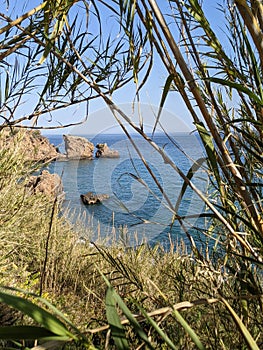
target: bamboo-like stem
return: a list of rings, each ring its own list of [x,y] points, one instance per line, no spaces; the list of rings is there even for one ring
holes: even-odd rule
[[[193,76],[188,67],[179,49],[159,8],[155,0],[148,0],[152,10],[166,39],[181,70],[195,99],[198,106],[211,133],[220,151],[226,167],[231,171],[236,183],[236,190],[239,196],[243,199],[246,206],[246,212],[251,218],[253,224],[259,231],[263,239],[263,227],[260,215],[251,199],[239,170],[233,162],[229,153],[229,151],[221,138],[219,133],[213,121],[202,97],[198,86],[195,81]]]
[[[247,3],[246,0],[236,0],[234,1],[238,9],[238,10],[242,17],[250,33],[256,47],[258,51],[261,63],[261,67],[263,71],[263,36],[262,31],[258,23],[257,19],[254,15]],[[262,9],[262,4],[261,6],[261,11]]]
[[[195,121],[200,122],[199,118],[193,108],[182,83],[181,78],[176,70],[172,60],[166,46],[164,41],[163,41],[156,25],[154,21],[152,21],[152,26],[157,37],[157,40],[152,32],[151,38],[157,51],[169,74],[174,76],[173,80],[187,107],[190,113]],[[136,9],[140,18],[144,24],[146,28],[148,24],[146,19],[143,14],[137,2]],[[144,0],[140,0],[149,16],[152,16],[148,9]]]
[[[259,25],[261,29],[262,33],[263,31],[263,5],[261,0],[253,0],[251,1],[252,7],[253,9],[254,7],[256,17],[258,18]]]
[[[0,34],[4,34],[3,33],[8,31],[9,30],[13,27],[14,27],[18,25],[24,20],[30,17],[44,8],[46,7],[47,1],[44,1],[43,3],[29,11],[18,18],[16,20],[12,21],[7,25],[1,28],[0,29]],[[2,15],[1,13],[0,15]]]
[[[239,241],[241,245],[249,251],[258,261],[262,260],[258,253],[254,249],[230,224],[215,207],[202,193],[170,159],[162,149],[157,145],[134,123],[131,120],[122,110],[115,105],[113,101],[102,92],[100,88],[97,84],[92,78],[89,74],[85,75],[82,73],[73,65],[66,59],[62,56],[55,50],[51,49],[52,54],[54,55],[63,62],[73,71],[85,82],[101,96],[104,101],[111,109],[114,115],[118,114],[137,132],[144,137],[153,148],[157,150],[162,157],[165,163],[168,163],[184,180],[187,184],[203,201],[208,207],[224,225],[231,234]],[[34,39],[41,45],[45,45],[35,37]],[[199,90],[197,86],[195,86],[195,90]],[[198,93],[200,99],[202,99],[200,93]],[[205,109],[209,117],[208,112],[205,107]],[[222,148],[227,151],[226,147]],[[202,100],[203,106],[205,102]],[[232,165],[232,161],[230,157],[231,163]],[[190,76],[192,74],[189,72]],[[263,227],[260,228],[263,230]],[[257,216],[258,222],[259,220]]]
[[[157,150],[162,157],[165,163],[168,163],[184,180],[191,189],[197,194],[229,231],[240,243],[243,247],[247,249],[258,261],[262,260],[258,254],[254,249],[231,225],[212,204],[196,187],[186,176],[167,156],[164,151],[153,142],[137,125],[133,123],[127,115],[115,105],[113,101],[102,92],[100,88],[90,74],[85,75],[82,73],[56,50],[52,48],[50,52],[69,67],[72,72],[74,72],[96,92],[100,96],[116,115],[117,112],[131,127],[145,138],[153,148]],[[250,199],[245,196],[248,195],[240,174],[233,163],[231,158],[212,120],[203,100],[198,87],[195,82],[182,56],[167,27],[165,25],[162,29],[167,37],[168,42],[189,85],[190,89],[195,97],[199,107],[219,148],[226,163],[233,175],[238,185],[237,188],[238,194],[247,200],[246,201],[248,212],[251,212],[257,227],[261,228],[259,232],[263,235],[262,228],[253,204]],[[35,36],[31,34],[33,39],[41,46],[45,46],[45,44]],[[164,25],[163,18],[161,14],[160,25]],[[152,4],[155,1],[150,0]]]
[[[226,300],[223,298],[202,298],[197,300],[189,301],[185,301],[174,304],[175,305],[160,308],[147,313],[148,317],[154,317],[162,315],[167,315],[171,314],[174,310],[185,310],[202,305],[209,305],[221,302],[223,302]],[[87,331],[92,334],[98,333],[106,330],[110,328],[110,326],[109,325],[105,325],[97,328],[89,329]],[[260,297],[260,295],[258,296],[245,296],[232,298],[230,299],[236,300],[240,300],[242,299],[247,300],[256,299]],[[140,314],[133,314],[133,317],[137,319],[140,323],[141,322],[145,321],[145,317],[144,317]],[[125,318],[121,322],[122,326],[123,325],[129,324],[129,320]]]
[[[191,31],[188,25],[184,14],[182,10],[182,7],[178,0],[175,0],[180,14],[181,19],[191,46],[192,51],[192,55],[202,76],[204,82],[212,105],[219,119],[221,127],[224,131],[234,155],[237,162],[241,166],[242,162],[240,158],[237,144],[233,140],[231,131],[229,125],[225,121],[225,116],[221,112],[220,108],[218,105],[211,87],[211,85],[208,79],[208,74],[205,70],[201,61],[199,53],[192,37]],[[225,69],[231,82],[233,79],[233,73],[229,74],[229,68],[237,74],[237,76],[241,76],[235,67],[235,66],[226,55],[224,51],[220,52],[224,49],[218,44],[217,49],[218,51],[220,46],[220,51],[217,56],[218,59],[222,64],[225,68],[228,62],[232,66]],[[223,172],[229,183],[231,183],[228,170],[224,165],[219,155],[217,154],[219,164]],[[244,167],[240,166],[239,170],[242,176],[246,183],[249,183],[248,175],[244,169]],[[221,196],[222,202],[226,204],[226,194],[223,186],[218,185],[221,192]],[[257,195],[253,189],[250,189],[255,203],[258,203],[258,199]],[[241,200],[241,205],[245,210],[246,204]],[[240,97],[244,101],[243,94],[239,92]],[[213,31],[209,27],[209,32]],[[209,35],[208,30],[206,30],[207,35]],[[185,44],[187,45],[185,38],[184,40]],[[227,63],[223,59],[227,59]],[[209,25],[207,21],[207,28]],[[260,212],[262,209],[260,205]]]

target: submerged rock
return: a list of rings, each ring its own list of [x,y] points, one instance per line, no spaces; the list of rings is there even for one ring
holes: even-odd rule
[[[48,172],[50,171],[44,170],[43,170],[40,175],[35,176],[31,176],[30,175],[29,180],[26,184],[26,186],[32,194],[42,193],[43,194],[51,198],[56,198],[63,199],[64,195],[62,182],[61,177],[57,174],[52,174]]]
[[[107,143],[101,143],[96,145],[97,150],[95,155],[97,159],[98,158],[119,158],[120,156],[118,151],[117,150],[113,150],[108,147]]]
[[[95,194],[92,192],[88,192],[88,193],[80,195],[80,197],[83,203],[87,205],[98,204],[105,200],[109,198],[109,195],[105,194]]]
[[[93,159],[94,145],[94,144],[89,141],[84,137],[68,135],[63,135],[63,137],[65,145],[66,158],[70,160],[77,159]]]

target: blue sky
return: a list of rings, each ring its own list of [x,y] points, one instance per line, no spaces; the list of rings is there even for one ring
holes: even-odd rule
[[[141,109],[145,125],[150,125],[154,124],[154,116],[153,109],[156,113],[161,98],[162,88],[167,77],[165,69],[156,54],[153,69],[147,83],[141,91],[140,96]],[[171,92],[168,97],[166,102],[162,120],[165,127],[168,131],[190,131],[194,129],[191,118],[179,95],[175,92]],[[89,117],[87,123],[83,127],[89,131],[89,134],[95,134],[104,130],[108,132],[111,130],[117,130],[115,127],[117,123],[105,104],[101,99],[90,101],[89,108]],[[84,105],[76,106],[56,112],[52,114],[52,123],[49,116],[42,116],[39,125],[45,125],[54,126],[60,123],[72,123],[72,121],[79,121],[84,119],[86,114],[87,106]],[[130,84],[113,93],[113,101],[118,105],[123,107],[134,120],[138,120],[138,113],[132,111],[132,104],[135,94],[135,84]],[[223,26],[223,21],[219,11],[216,10],[217,4],[213,1],[205,0],[204,6],[205,11],[213,23],[216,29]],[[36,0],[22,2],[18,1],[11,1],[11,5],[8,14],[12,17],[17,13],[22,13],[35,6],[41,2]],[[104,16],[104,30],[114,32],[116,23],[105,11]],[[23,107],[23,114],[29,113],[32,102],[29,97]],[[5,1],[0,1],[0,11],[6,13]],[[164,1],[159,1],[162,7],[164,13],[169,11]],[[61,129],[51,132],[54,133],[61,133]],[[63,130],[63,133],[70,132],[71,128],[67,130]],[[92,29],[96,31],[98,27],[94,26]],[[223,31],[221,31],[223,39]]]

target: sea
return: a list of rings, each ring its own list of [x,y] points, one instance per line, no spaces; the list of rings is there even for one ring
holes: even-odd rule
[[[206,225],[200,214],[206,211],[203,201],[185,182],[181,175],[188,176],[192,173],[191,181],[203,195],[207,195],[208,178],[203,147],[198,136],[194,134],[184,133],[169,135],[158,133],[153,136],[153,145],[138,135],[132,135],[132,141],[123,134],[104,134],[96,135],[78,135],[86,138],[94,144],[105,143],[111,148],[119,152],[120,158],[102,158],[90,160],[80,160],[58,161],[51,163],[48,167],[50,172],[59,174],[62,178],[65,195],[63,207],[73,224],[82,223],[88,234],[108,241],[117,240],[129,246],[146,242],[152,245],[159,243],[167,247],[182,240],[188,243],[187,231],[198,235],[198,227]],[[96,194],[108,194],[109,198],[101,203],[93,205],[84,205],[79,196],[91,191]],[[63,153],[64,149],[63,135],[44,135]],[[169,161],[163,157],[162,152],[168,157]],[[200,166],[195,166],[197,161]]]

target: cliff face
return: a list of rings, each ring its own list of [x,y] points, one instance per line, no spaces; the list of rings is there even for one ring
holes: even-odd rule
[[[46,137],[42,136],[40,132],[36,130],[13,128],[12,130],[8,129],[2,130],[0,134],[0,148],[12,148],[18,145],[26,160],[36,162],[47,162],[56,159],[60,154],[54,145],[50,144],[49,140]]]
[[[61,154],[54,145],[49,142],[48,138],[42,136],[40,132],[35,130],[16,128],[5,128],[0,133],[0,149],[9,149],[14,150],[18,148],[22,154],[26,162],[49,162],[53,160],[65,161],[69,160],[94,159],[94,144],[84,137],[68,135],[63,135],[65,146],[65,154]],[[63,188],[62,181],[59,175],[55,174],[51,174],[46,170],[42,170],[41,174],[36,176],[31,176],[25,185],[32,194],[42,193],[51,198],[63,198]],[[106,143],[96,145],[96,158],[114,158],[119,157],[119,152],[108,147]],[[104,194],[97,195],[90,192],[80,196],[84,204],[90,204],[99,203],[109,197],[108,195]]]
[[[48,162],[54,160],[62,161],[69,160],[94,159],[94,151],[95,147],[93,143],[88,140],[84,137],[69,135],[63,135],[65,146],[65,154],[60,153],[54,145],[49,142],[48,138],[44,137],[38,130],[23,129],[15,128],[11,129],[7,128],[0,132],[0,148],[12,148],[19,145],[19,147],[26,160],[34,162]],[[97,150],[95,154],[96,158],[119,158],[119,152],[108,147],[106,143],[96,145]]]
[[[0,149],[8,149],[12,150],[19,149],[25,161],[36,163],[36,162],[41,163],[49,162],[62,156],[57,150],[55,146],[51,144],[47,138],[41,135],[39,131],[27,129],[11,128],[13,129],[5,129],[0,132]],[[26,187],[31,195],[41,193],[53,200],[55,198],[62,200],[64,195],[62,181],[58,174],[51,174],[46,170],[42,170],[41,174],[37,175],[31,175],[25,183],[25,189]]]
[[[61,200],[62,200],[64,195],[62,181],[59,175],[57,174],[51,174],[46,170],[42,170],[41,174],[36,176],[32,175],[31,177],[30,175],[28,182],[27,181],[26,186],[32,194],[42,193],[49,197],[49,198],[54,199],[55,197]]]

